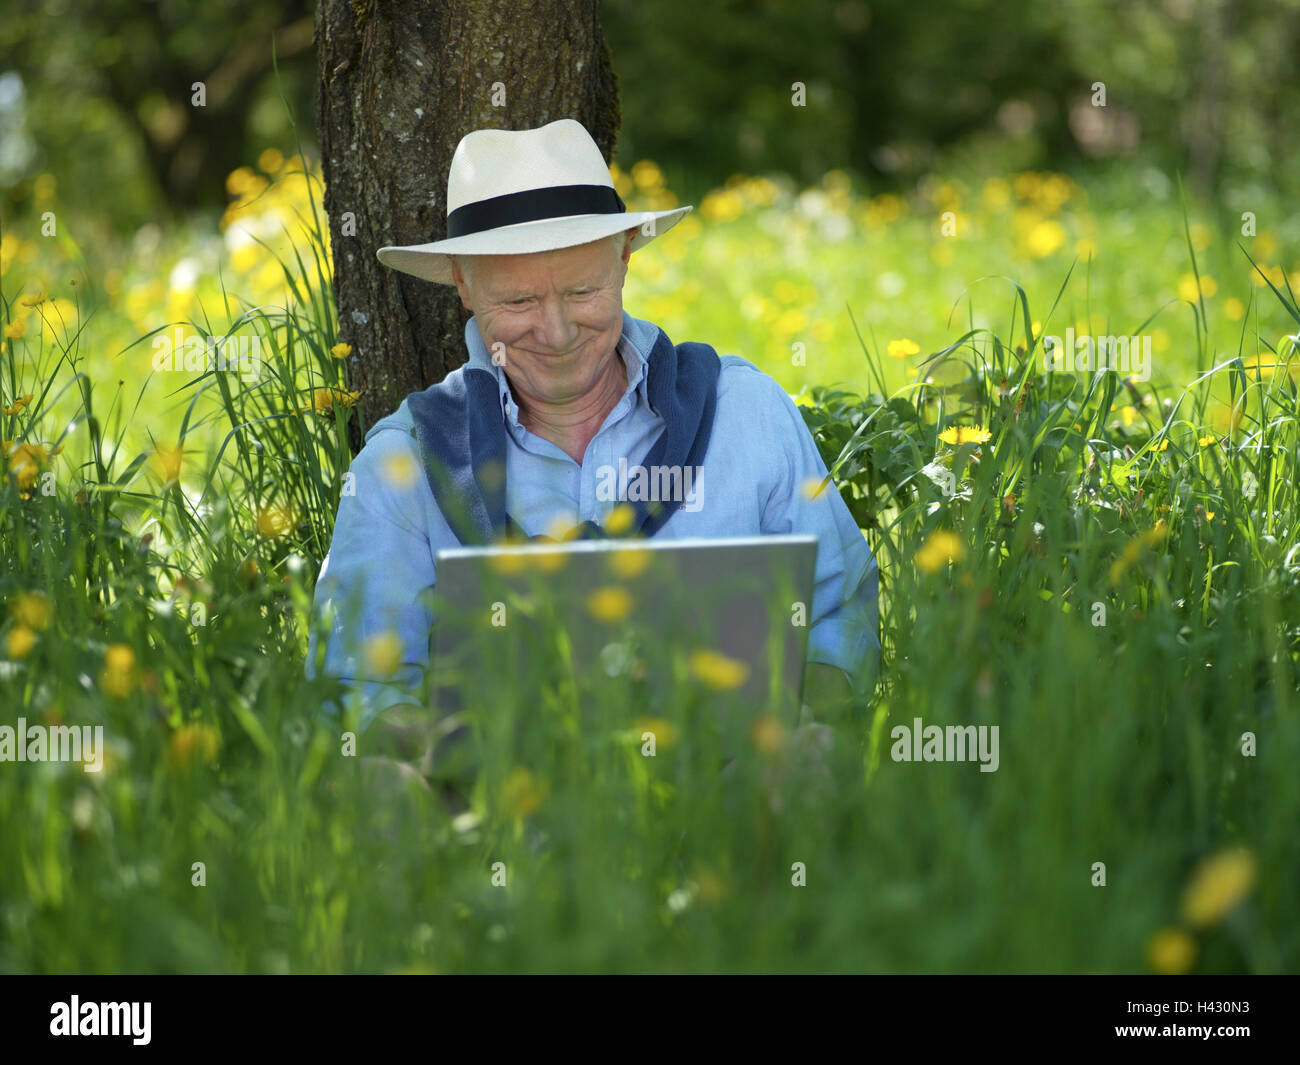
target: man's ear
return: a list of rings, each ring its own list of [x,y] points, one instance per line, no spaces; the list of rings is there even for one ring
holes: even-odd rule
[[[451,261],[453,282],[456,286],[463,305],[467,310],[474,311],[469,299],[469,290],[467,282],[456,258],[452,257]]]

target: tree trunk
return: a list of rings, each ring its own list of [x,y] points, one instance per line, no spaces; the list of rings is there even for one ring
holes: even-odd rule
[[[317,11],[318,123],[341,339],[353,345],[347,368],[349,387],[362,393],[349,442],[355,455],[367,428],[410,394],[434,384],[466,360],[463,331],[468,318],[453,287],[429,283],[382,266],[375,256],[379,246],[427,243],[445,238],[446,184],[451,158],[461,137],[477,128],[529,129],[567,116],[587,127],[608,161],[612,157],[620,119],[617,86],[599,23],[598,0],[321,0]]]

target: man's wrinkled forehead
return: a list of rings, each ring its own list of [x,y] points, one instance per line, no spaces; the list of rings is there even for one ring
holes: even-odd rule
[[[543,252],[514,255],[472,255],[455,257],[468,281],[472,275],[477,288],[494,297],[507,296],[517,290],[548,290],[554,287],[561,290],[606,284],[619,261],[622,245],[619,234],[587,244]]]

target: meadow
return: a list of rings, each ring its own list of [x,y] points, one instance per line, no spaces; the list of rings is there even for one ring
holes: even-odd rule
[[[6,451],[0,505],[0,723],[103,725],[105,765],[0,761],[0,972],[725,971],[1273,972],[1294,969],[1297,951],[1300,600],[1296,221],[1265,199],[1225,213],[1185,203],[1167,176],[1114,171],[1082,184],[1061,173],[931,179],[906,196],[865,194],[836,172],[810,190],[740,175],[633,260],[624,305],[668,332],[750,358],[792,393],[881,567],[882,672],[875,694],[832,723],[834,743],[818,760],[793,743],[794,722],[759,713],[729,774],[717,768],[736,743],[707,711],[734,686],[731,671],[680,647],[681,667],[647,707],[628,675],[566,675],[562,645],[530,648],[498,687],[467,700],[468,757],[447,771],[461,801],[365,775],[340,725],[320,713],[336,682],[304,678],[312,593],[349,461],[344,428],[357,413],[343,373],[352,352],[333,307],[318,174],[271,151],[227,179],[232,203],[217,227],[142,231],[128,248],[43,238],[26,216],[0,231],[0,435]],[[1040,339],[1064,331],[1150,336],[1151,377],[1047,371]],[[895,760],[894,728],[925,724],[1000,726],[1000,765]],[[208,338],[257,339],[257,372],[158,367],[158,336],[205,354]],[[648,160],[616,176],[633,209],[677,202]],[[37,184],[32,219],[60,196],[54,178]],[[394,667],[382,638],[364,650],[376,672]]]

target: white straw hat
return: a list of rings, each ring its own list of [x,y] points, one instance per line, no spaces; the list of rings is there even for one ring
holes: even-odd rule
[[[513,131],[489,129],[473,131],[461,139],[450,165],[447,194],[447,239],[422,245],[381,247],[376,254],[383,265],[435,283],[453,284],[449,255],[532,253],[588,243],[637,226],[630,248],[637,249],[673,226],[692,209],[691,205],[665,211],[629,212],[616,191],[600,150],[585,128],[573,119],[561,119],[532,130]]]

